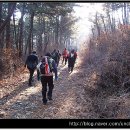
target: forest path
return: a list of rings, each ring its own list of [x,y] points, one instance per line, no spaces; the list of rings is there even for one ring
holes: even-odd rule
[[[13,79],[7,80],[1,89],[0,108],[0,118],[8,119],[62,119],[80,119],[91,119],[96,118],[96,114],[93,110],[92,103],[91,99],[86,95],[84,89],[87,84],[86,81],[86,76],[85,72],[86,68],[80,66],[81,62],[78,57],[73,73],[69,73],[68,70],[67,66],[68,65],[64,66],[60,63],[59,70],[59,77],[58,81],[54,81],[53,97],[53,101],[48,101],[47,105],[43,105],[42,103],[42,99],[41,88],[42,90],[41,82],[36,80],[36,72],[34,78],[33,86],[31,87],[28,86],[28,79],[29,75],[28,71],[22,73]]]

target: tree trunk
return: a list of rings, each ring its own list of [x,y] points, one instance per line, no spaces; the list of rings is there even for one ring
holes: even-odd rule
[[[32,30],[31,37],[31,50],[35,49],[34,48],[33,41],[33,32]]]
[[[125,2],[124,4],[124,23],[126,26],[127,22],[127,8],[126,10],[127,7]]]
[[[129,12],[128,3],[126,4],[127,10],[127,24],[129,24]]]
[[[38,21],[39,25],[38,38],[37,37],[38,40],[37,45],[37,49],[39,53],[39,55],[42,53],[43,49],[43,43],[42,45],[43,41],[43,37],[45,26],[44,28],[45,24],[45,20],[43,15],[41,19],[40,15]]]
[[[125,24],[124,17],[124,7],[122,5],[122,20],[123,24]]]
[[[98,35],[99,37],[100,35],[100,28],[98,22],[97,13],[96,16],[96,22],[95,20],[97,29]]]
[[[6,26],[10,21],[10,19],[14,11],[16,6],[16,2],[11,2],[10,5],[11,5],[9,13],[6,19],[0,27],[0,34],[3,32]]]
[[[55,41],[56,43],[54,44],[59,44],[58,37],[59,39],[59,31],[58,33],[59,27],[59,16],[57,16],[56,19],[56,26],[55,31],[56,29],[55,34]]]
[[[108,11],[107,13],[108,19],[110,28],[113,33],[113,28],[110,15]]]
[[[0,2],[0,26],[1,28],[2,20],[2,2]],[[2,39],[2,34],[0,34],[0,48],[2,48],[2,41],[1,43]]]
[[[21,15],[20,23],[20,27],[19,40],[19,57],[23,56],[22,55],[22,51],[23,41],[23,21],[24,13],[25,3],[23,3],[23,9]]]
[[[103,24],[106,35],[107,34],[107,30],[106,27],[103,16],[101,14],[101,17]]]
[[[15,17],[13,13],[13,19],[14,31],[14,38],[15,44],[17,39],[16,34],[16,28],[15,21]],[[15,47],[18,49],[18,46]]]
[[[6,26],[6,48],[11,48],[10,37],[10,19],[9,19]],[[9,15],[11,8],[11,3],[8,3],[8,15]]]
[[[19,46],[18,44],[19,40],[18,42],[19,38],[19,35],[20,31],[19,33],[20,27],[20,22],[19,22],[17,31],[17,35],[15,43],[16,45],[17,50],[19,50]]]
[[[29,34],[27,42],[28,48],[28,53],[30,54],[32,50],[32,45],[31,41],[33,40],[31,40],[32,36],[31,38],[33,29],[33,24],[34,12],[31,13],[30,23],[30,27]]]

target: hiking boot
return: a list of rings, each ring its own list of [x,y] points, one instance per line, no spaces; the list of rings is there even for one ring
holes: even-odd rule
[[[47,102],[43,102],[43,105],[47,105]]]
[[[42,104],[46,105],[47,104],[47,100],[42,102],[44,103]]]
[[[57,81],[58,79],[58,77],[54,79]]]
[[[47,99],[43,100],[42,101],[45,106],[47,103]]]
[[[52,97],[48,97],[49,100],[52,100]]]

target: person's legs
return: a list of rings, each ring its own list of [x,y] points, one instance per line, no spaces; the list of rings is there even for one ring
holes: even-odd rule
[[[58,79],[57,70],[58,69],[54,69],[55,76],[55,80],[57,80]]]
[[[71,66],[71,72],[73,72],[74,65],[74,61],[72,61]]]
[[[65,66],[67,62],[67,57],[65,57]]]
[[[40,73],[38,69],[37,70],[37,79],[39,82],[40,78]]]
[[[42,100],[45,105],[47,102],[46,94],[47,90],[47,76],[43,76],[41,77],[42,89],[42,95],[43,99]]]
[[[71,72],[73,72],[73,66],[71,66]]]
[[[34,72],[34,69],[32,69],[28,68],[28,69],[30,73],[29,82],[29,86],[33,85],[32,84],[32,80]]]
[[[47,96],[48,94],[48,99],[51,100],[52,100],[52,92],[54,87],[53,80],[53,76],[48,76],[48,84],[49,90]]]
[[[69,57],[68,62],[68,70],[70,73],[71,62]]]
[[[70,64],[68,64],[68,70],[70,73]]]

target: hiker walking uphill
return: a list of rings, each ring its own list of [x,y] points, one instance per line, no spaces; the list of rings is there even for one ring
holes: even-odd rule
[[[72,73],[74,66],[77,56],[77,54],[75,50],[74,49],[69,53],[68,58],[68,71],[70,72],[71,71]]]
[[[41,62],[37,65],[37,69],[39,69],[40,73],[41,80],[42,86],[42,98],[43,98],[42,100],[44,105],[48,104],[47,103],[47,97],[48,97],[48,100],[52,100],[52,92],[54,87],[53,80],[53,73],[51,72],[54,72],[56,65],[55,61],[51,58],[51,54],[49,53],[47,53],[43,58]],[[48,93],[47,92],[47,86],[47,84],[49,88]],[[46,92],[47,94],[47,96],[46,98]]]
[[[65,66],[67,62],[67,56],[68,54],[66,48],[65,48],[62,53],[63,58],[62,63],[63,64],[65,60]]]
[[[27,66],[28,69],[30,74],[29,80],[29,84],[27,85],[32,86],[32,80],[34,72],[38,63],[38,58],[36,54],[36,51],[33,51],[32,54],[30,54],[27,58],[25,64],[25,68]]]
[[[58,80],[58,74],[57,76],[58,71],[57,73],[58,60],[58,53],[55,48],[54,50],[51,54],[49,53],[50,54],[49,57],[53,59],[55,62],[55,66],[54,69],[55,67],[54,71],[55,75],[55,80]]]
[[[52,57],[55,61],[58,66],[58,53],[55,48],[54,50],[51,54]]]

